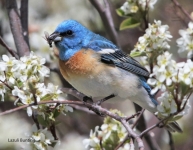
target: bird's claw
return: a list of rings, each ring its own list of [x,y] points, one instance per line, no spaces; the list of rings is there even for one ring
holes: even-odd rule
[[[100,106],[101,105],[101,101],[100,100],[96,102],[95,103],[91,97],[84,96],[86,97],[83,97],[83,98],[84,103],[89,103],[95,106]],[[99,110],[92,107],[88,107],[90,111],[91,110],[94,112],[98,115],[102,117],[106,116],[104,115],[106,114],[103,114],[99,111],[97,111]]]

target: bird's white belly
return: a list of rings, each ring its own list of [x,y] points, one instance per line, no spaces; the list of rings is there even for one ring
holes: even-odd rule
[[[71,85],[79,91],[88,96],[90,96],[94,98],[97,97],[105,97],[110,95],[113,94],[120,96],[122,98],[127,98],[133,96],[135,96],[137,93],[137,89],[139,85],[139,79],[134,75],[128,72],[122,70],[118,68],[109,68],[109,69],[102,71],[104,72],[99,73],[96,75],[81,76],[75,80],[71,80],[69,81]]]
[[[123,100],[128,99],[138,104],[144,108],[152,112],[156,112],[156,107],[149,97],[148,93],[147,92],[144,88],[140,86],[139,78],[131,73],[130,73],[118,68],[114,69],[109,71],[109,70],[104,71],[96,76],[91,76],[83,77],[77,78],[79,79],[69,81],[72,86],[84,94],[93,98],[99,99],[104,98],[112,94],[116,94],[116,97],[112,99],[108,101],[117,100]]]

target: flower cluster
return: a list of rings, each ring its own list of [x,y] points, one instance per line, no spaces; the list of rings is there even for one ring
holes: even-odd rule
[[[172,58],[172,54],[166,51],[162,55],[158,55],[156,64],[153,69],[153,72],[147,82],[154,87],[151,92],[151,94],[155,94],[159,89],[163,92],[161,96],[157,99],[161,101],[157,108],[158,112],[158,117],[164,118],[162,117],[167,116],[169,116],[168,115],[177,111],[177,102],[181,110],[182,106],[183,108],[183,103],[184,101],[188,101],[187,97],[191,94],[191,90],[193,86],[193,63],[190,59],[185,62],[176,63]],[[178,117],[186,114],[188,109],[186,109],[186,107],[189,108],[189,107],[188,103],[185,108],[184,110],[177,115]]]
[[[159,98],[158,96],[158,100],[160,103],[157,107],[158,112],[155,114],[159,117],[157,118],[163,118],[167,117],[171,114],[175,113],[177,110],[177,105],[172,94],[170,94],[172,93],[167,91],[163,93],[162,94]],[[184,115],[187,114],[191,106],[189,104],[187,99],[185,98],[184,97],[183,102],[186,102],[186,104],[184,103],[181,104],[181,108],[185,105],[184,109],[182,110],[184,111],[182,111],[176,115],[177,116],[172,117],[172,121],[176,120],[180,118]]]
[[[124,126],[119,122],[109,117],[107,117],[104,119],[104,123],[100,126],[102,127],[96,126],[94,132],[92,129],[90,133],[90,138],[83,141],[83,145],[84,144],[86,149],[99,150],[101,149],[101,144],[104,149],[113,149],[124,139],[127,134],[127,132]],[[129,150],[130,146],[129,147],[127,141],[124,146],[123,145],[122,150]],[[121,116],[123,116],[119,111],[115,110],[111,110],[112,112],[116,112]]]
[[[46,150],[50,144],[51,144],[53,143],[58,141],[54,140],[54,138],[50,131],[49,132],[47,128],[43,129],[40,129],[38,130],[35,124],[34,124],[32,128],[32,133],[30,135],[32,136],[30,137],[32,144],[33,142],[33,145],[36,149],[41,150]]]
[[[163,118],[170,115],[170,114],[179,111],[181,112],[176,116],[176,120],[177,119],[181,118],[178,116],[186,114],[189,107],[187,103],[189,97],[191,93],[191,90],[193,86],[193,63],[190,59],[186,62],[182,62],[178,63],[172,59],[172,54],[167,51],[171,48],[168,42],[172,36],[168,30],[169,27],[166,25],[161,25],[161,21],[154,21],[154,24],[150,24],[146,31],[145,35],[139,38],[138,42],[135,46],[134,50],[131,52],[131,56],[142,56],[141,60],[144,66],[151,71],[151,75],[147,82],[153,87],[151,94],[153,95],[160,90],[164,93],[157,99],[161,101],[157,108],[157,114],[159,118]],[[189,23],[189,27],[186,31],[182,30],[180,32],[185,36],[178,40],[178,44],[179,43],[187,44],[182,40],[191,41],[190,35],[193,35],[193,24]],[[184,100],[187,106],[182,111]],[[181,46],[184,48],[186,46]],[[186,40],[187,37],[189,40]],[[189,33],[189,37],[187,36]],[[174,120],[174,116],[172,119]]]
[[[2,55],[2,61],[0,61],[0,92],[1,100],[4,101],[4,94],[11,93],[16,99],[14,104],[23,105],[36,104],[39,102],[47,100],[50,101],[60,100],[60,96],[62,93],[62,91],[58,89],[58,86],[56,86],[51,83],[45,85],[44,81],[45,77],[49,77],[50,71],[45,65],[45,58],[37,57],[32,51],[29,56],[22,57],[18,60],[13,57],[9,57],[6,55]],[[72,112],[74,110],[70,106],[54,103],[53,102],[42,105],[32,105],[27,108],[27,112],[28,116],[32,116],[34,111],[38,116],[37,118],[40,124],[46,127],[50,122],[54,122],[56,117],[62,112],[68,112],[68,111]],[[48,145],[52,144],[53,138],[50,132],[47,131],[47,129],[42,130],[40,129],[33,133],[32,138],[35,142],[33,143],[36,149],[43,149],[41,150],[47,149]]]
[[[3,55],[2,57],[2,61],[0,63],[2,67],[1,68],[1,73],[0,71],[1,77],[0,79],[1,83],[1,98],[3,102],[4,100],[4,94],[7,90],[11,90],[12,95],[16,97],[17,97],[17,99],[15,103],[19,101],[23,104],[31,104],[35,102],[35,101],[38,102],[48,94],[52,93],[56,95],[60,94],[62,92],[56,90],[53,92],[52,90],[54,85],[50,84],[49,84],[47,88],[45,86],[43,82],[44,78],[49,76],[50,71],[45,65],[44,67],[45,61],[45,60],[46,59],[35,56],[32,52],[29,56],[25,56],[20,58],[20,60],[17,60],[13,57],[8,57],[7,55]],[[31,108],[37,109],[39,107],[37,106],[31,106],[33,107],[28,107],[27,112],[30,117],[32,114],[32,110]]]
[[[148,79],[148,83],[153,86],[154,86],[154,88],[151,92],[151,94],[155,94],[160,88],[161,91],[165,91],[166,89],[171,91],[173,90],[172,86],[175,84],[182,84],[190,89],[193,87],[193,62],[189,59],[185,62],[176,63],[171,57],[173,55],[166,51],[161,56],[160,54],[157,58],[157,65],[155,65],[153,69],[153,73],[150,76],[151,78]],[[185,94],[186,95],[189,91],[185,93],[183,93],[183,95]],[[156,78],[152,78],[154,77],[156,77]],[[171,86],[171,90],[170,88]]]
[[[155,87],[152,89],[151,94],[155,94],[160,88],[162,92],[166,90],[166,86],[171,86],[174,81],[174,78],[175,80],[178,73],[178,70],[177,65],[175,61],[171,59],[172,55],[167,51],[157,57],[157,65],[155,65],[153,69],[153,73],[149,76],[153,77],[157,77],[155,78],[149,78],[148,83],[149,84]]]
[[[10,93],[18,99],[14,102],[16,103],[14,104],[19,103],[23,105],[27,104],[31,104],[39,102],[43,100],[58,100],[60,95],[62,91],[58,89],[58,87],[49,82],[47,86],[44,83],[44,79],[45,77],[49,77],[50,70],[44,65],[45,63],[45,59],[37,56],[32,52],[30,52],[32,53],[28,56],[21,57],[19,61],[13,57],[8,57],[7,55],[3,55],[2,57],[2,61],[0,61],[1,68],[0,69],[0,90],[1,100],[4,101],[4,96],[6,92],[6,91],[10,91]],[[35,106],[28,107],[27,110],[28,116],[32,116],[32,111],[33,109],[37,109],[38,111],[42,112],[44,108],[44,106],[33,105]],[[68,110],[73,111],[68,107],[70,106],[57,105],[56,109],[63,110]],[[49,104],[46,106],[52,106],[57,104],[55,103],[53,104]]]
[[[151,10],[154,9],[154,6],[157,1],[158,0],[149,0],[148,2],[145,0],[127,0],[120,8],[124,13],[124,15],[132,14],[133,13],[137,13],[139,9],[146,10],[147,8]]]
[[[187,57],[190,58],[193,56],[193,22],[191,22],[188,24],[188,28],[185,30],[179,30],[179,34],[182,36],[176,41],[177,43],[178,48],[179,46],[178,52],[180,53],[185,52],[187,53]]]
[[[131,53],[131,55],[137,52],[140,55],[146,55],[150,57],[149,55],[154,54],[154,57],[158,55],[160,53],[164,51],[169,49],[170,47],[169,43],[168,45],[168,40],[169,42],[171,37],[172,39],[172,36],[169,31],[168,32],[169,26],[167,25],[163,25],[162,26],[161,21],[154,21],[154,23],[153,24],[149,24],[149,27],[145,30],[145,34],[143,36],[139,37],[137,44],[136,44],[134,49]]]

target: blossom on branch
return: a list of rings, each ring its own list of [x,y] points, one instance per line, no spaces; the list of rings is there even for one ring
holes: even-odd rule
[[[158,0],[148,0],[150,1],[142,0],[127,0],[120,8],[124,13],[124,15],[132,14],[133,13],[137,13],[139,9],[140,9],[144,11],[147,9],[153,10],[154,8],[154,6],[157,1]]]
[[[193,22],[191,22],[188,24],[188,28],[185,30],[179,30],[179,34],[182,36],[180,38],[176,40],[177,46],[179,47],[178,52],[180,53],[185,52],[187,53],[187,57],[190,58],[192,57],[193,53]]]
[[[153,24],[149,24],[148,28],[145,30],[145,34],[143,36],[139,37],[137,44],[135,46],[134,50],[131,51],[131,55],[135,56],[135,53],[138,53],[138,56],[143,56],[145,55],[149,57],[153,57],[155,58],[161,53],[162,53],[170,48],[170,46],[168,43],[172,37],[172,36],[169,31],[168,32],[169,26],[167,25],[162,25],[160,20],[156,21],[156,19]]]

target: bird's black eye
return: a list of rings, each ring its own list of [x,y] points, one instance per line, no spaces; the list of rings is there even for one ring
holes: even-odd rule
[[[64,37],[65,36],[69,36],[73,35],[73,31],[72,30],[68,30],[65,32],[60,33],[60,35]]]
[[[73,34],[72,30],[69,30],[65,33],[69,36]]]

